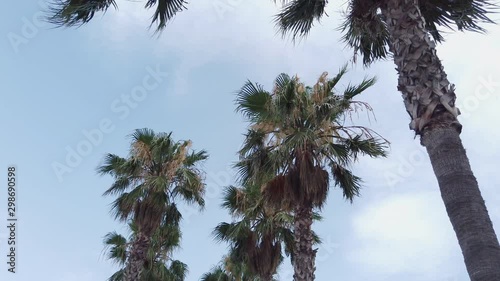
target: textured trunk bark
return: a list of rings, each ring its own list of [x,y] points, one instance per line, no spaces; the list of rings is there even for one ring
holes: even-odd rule
[[[133,243],[132,248],[130,252],[130,256],[128,258],[127,263],[124,274],[124,281],[139,281],[143,270],[144,265],[147,255],[147,249],[148,251],[150,241],[148,236],[142,233],[138,233]]]
[[[273,279],[272,275],[267,275],[262,277],[262,281],[273,281]]]
[[[439,183],[443,200],[460,245],[471,280],[477,281],[500,280],[500,247],[477,183],[476,179],[473,174],[458,132],[454,128],[440,129],[430,132],[425,132],[422,141],[426,147],[430,157],[433,168]]]
[[[399,77],[398,88],[402,93],[406,108],[412,119],[410,126],[421,138],[421,142],[427,149],[440,189],[447,212],[459,242],[470,278],[474,281],[487,281],[500,280],[500,247],[477,183],[460,139],[461,126],[456,117],[459,113],[455,106],[455,97],[454,88],[448,81],[442,65],[436,53],[435,45],[425,29],[424,20],[418,7],[418,0],[386,0],[381,7],[390,35],[390,49],[393,54]]]
[[[312,249],[313,242],[313,238],[311,226],[313,222],[312,215],[312,207],[297,206],[295,210],[294,233],[295,244],[293,265],[294,269],[294,281],[313,281],[315,277],[314,273],[315,271],[315,261],[316,251]]]

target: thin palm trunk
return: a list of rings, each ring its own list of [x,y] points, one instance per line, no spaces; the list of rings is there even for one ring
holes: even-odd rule
[[[412,118],[411,128],[421,135],[421,142],[427,149],[440,189],[443,200],[449,217],[458,239],[469,275],[472,281],[485,281],[500,280],[500,247],[476,180],[473,174],[464,148],[460,139],[461,126],[456,117],[458,113],[455,107],[455,97],[454,88],[449,82],[436,52],[435,45],[426,31],[424,21],[416,0],[388,0],[381,8],[387,24],[391,39],[390,46],[399,75],[398,89],[402,92],[406,108]]]
[[[147,255],[147,251],[149,247],[150,241],[149,236],[148,236],[141,232],[139,232],[135,238],[133,242],[129,257],[128,256],[127,265],[124,274],[124,281],[139,281],[144,267],[144,263],[146,259]]]
[[[313,222],[312,211],[312,206],[307,206],[299,205],[295,208],[294,227],[295,246],[293,259],[294,275],[294,281],[313,281],[315,276],[314,274],[315,270],[315,261],[316,251],[312,249],[313,241],[313,236],[311,227]]]

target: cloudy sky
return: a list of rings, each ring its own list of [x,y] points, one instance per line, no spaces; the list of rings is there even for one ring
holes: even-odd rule
[[[342,2],[334,1],[329,4],[329,16],[315,27],[308,38],[295,45],[277,35],[271,18],[278,8],[270,1],[207,0],[191,4],[188,11],[180,13],[159,38],[147,29],[152,11],[144,11],[142,1],[119,1],[119,10],[98,16],[89,24],[77,29],[57,29],[39,20],[44,2],[9,1],[9,8],[0,10],[2,20],[0,48],[3,57],[0,69],[2,92],[0,119],[2,134],[0,179],[6,183],[7,166],[14,165],[18,168],[17,227],[17,274],[8,273],[6,261],[7,234],[6,191],[0,193],[0,280],[90,281],[107,279],[117,268],[104,258],[102,239],[106,233],[115,230],[125,234],[126,229],[111,218],[108,207],[113,198],[104,198],[100,195],[112,183],[112,178],[96,176],[95,169],[107,152],[126,156],[129,143],[127,137],[134,129],[147,127],[159,132],[174,132],[175,139],[192,139],[195,149],[207,149],[211,156],[204,166],[207,176],[207,206],[203,213],[188,207],[183,208],[184,215],[182,248],[175,256],[189,265],[189,281],[197,280],[221,259],[227,245],[214,243],[210,233],[214,226],[230,218],[220,207],[221,187],[235,183],[232,168],[246,125],[234,111],[234,94],[248,78],[271,89],[273,79],[280,73],[298,74],[306,83],[312,84],[324,70],[333,74],[351,59],[352,52],[339,42],[340,34],[335,30],[341,22]],[[427,155],[408,127],[409,118],[396,87],[397,78],[392,61],[377,63],[367,69],[355,64],[341,85],[360,81],[365,76],[378,76],[378,83],[359,98],[370,103],[375,112],[376,120],[361,114],[356,122],[369,126],[391,141],[390,157],[380,160],[363,159],[354,169],[366,181],[361,195],[352,205],[344,201],[337,189],[332,190],[323,213],[325,219],[313,227],[325,241],[318,250],[316,280],[429,281],[468,281],[459,247],[445,212]],[[488,35],[451,33],[446,36],[447,42],[437,48],[450,80],[456,86],[463,130],[462,138],[496,229],[500,232],[500,194],[494,191],[500,180],[497,170],[500,153],[496,146],[500,133],[497,127],[500,86],[500,74],[496,54],[500,47],[500,27],[488,25]],[[287,262],[280,270],[279,280],[291,280],[291,267]]]

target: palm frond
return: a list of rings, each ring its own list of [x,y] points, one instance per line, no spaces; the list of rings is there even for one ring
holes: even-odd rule
[[[437,26],[442,26],[451,29],[456,28],[460,31],[470,31],[484,33],[485,29],[479,25],[482,23],[494,23],[494,21],[490,19],[488,15],[497,11],[498,5],[490,1],[480,0],[455,0],[457,1],[439,0],[434,1],[424,0],[419,2],[419,6],[422,14],[425,20],[427,30],[437,42],[441,42],[445,40]]]
[[[172,191],[173,198],[179,196],[188,203],[196,203],[202,210],[205,205],[204,195],[205,193],[205,185],[202,178],[195,171],[187,169],[181,169],[179,173],[180,177]]]
[[[118,219],[122,221],[125,221],[133,214],[138,203],[144,194],[144,190],[139,187],[133,189],[132,191],[123,193],[116,199],[111,203],[111,213],[114,214],[115,219]]]
[[[117,7],[115,0],[57,0],[49,5],[49,15],[47,18],[48,22],[60,27],[63,26],[80,26],[90,21],[96,13],[101,12],[105,13],[110,7],[118,8]]]
[[[289,75],[285,73],[280,73],[275,80],[274,85],[273,92],[271,93],[275,93],[283,91],[284,88],[290,83],[291,79]]]
[[[126,238],[119,234],[115,232],[109,232],[104,238],[104,243],[107,249],[109,249],[108,258],[112,260],[112,261],[121,265],[125,264],[127,257],[127,242]]]
[[[360,84],[356,85],[348,85],[344,91],[343,96],[344,94],[344,98],[349,100],[362,93],[372,86],[376,83],[376,78],[374,77],[372,78],[364,78],[362,82]]]
[[[114,154],[107,154],[104,158],[103,164],[98,167],[97,169],[97,173],[101,175],[104,175],[109,174],[115,177],[118,176],[122,175],[124,172],[124,165],[127,161],[126,159],[118,156]]]
[[[329,79],[327,83],[329,88],[327,91],[327,92],[331,92],[338,83],[344,76],[348,71],[347,64],[344,64],[339,70],[337,74],[335,76],[330,79]]]
[[[116,180],[113,183],[110,188],[107,189],[103,194],[104,196],[116,194],[120,194],[124,192],[130,187],[132,182],[131,182],[130,178],[126,177],[121,177]]]
[[[283,35],[291,32],[294,41],[297,37],[305,36],[308,34],[312,27],[315,20],[319,21],[325,13],[325,8],[328,0],[291,0],[289,1],[284,1],[284,5],[281,11],[275,17],[276,24]]]
[[[209,157],[208,152],[204,150],[199,150],[201,151],[192,151],[191,154],[187,155],[184,161],[184,165],[187,167],[191,167],[197,164],[202,161],[207,160]]]
[[[261,85],[252,83],[251,81],[247,81],[242,88],[238,91],[236,101],[237,106],[236,111],[241,113],[248,118],[253,119],[258,118],[262,114],[266,112],[266,106],[270,99],[270,94],[264,90]]]
[[[189,3],[184,0],[148,0],[145,7],[148,9],[156,6],[156,9],[152,18],[151,26],[156,23],[157,26],[156,31],[159,32],[163,30],[166,26],[166,24],[174,18],[176,14],[188,8],[185,5]]]
[[[354,48],[354,59],[358,53],[362,56],[364,65],[368,65],[375,60],[387,58],[389,54],[388,48],[390,37],[385,23],[381,14],[378,10],[379,2],[374,0],[364,1],[354,0],[349,2],[349,7],[345,16],[345,20],[339,29],[343,34],[342,40],[350,47]]]
[[[359,196],[361,187],[362,179],[352,174],[352,172],[346,168],[340,165],[332,163],[331,170],[334,181],[336,186],[340,187],[342,189],[344,198],[345,198],[351,202],[353,201],[354,197]]]
[[[218,267],[214,267],[211,271],[204,274],[202,276],[200,280],[203,281],[236,281],[228,274],[227,274],[221,266],[216,266]]]
[[[177,207],[177,205],[175,202],[171,202],[166,208],[164,214],[164,221],[165,223],[170,225],[174,225],[178,226],[182,218],[182,215]]]
[[[236,242],[245,238],[249,235],[250,230],[249,225],[247,221],[238,221],[240,222],[230,223],[222,222],[215,228],[212,234],[215,240],[219,242],[225,241],[226,242]]]
[[[234,215],[238,213],[240,213],[245,210],[247,206],[246,202],[245,197],[246,194],[240,189],[234,186],[229,186],[224,188],[223,193],[223,201],[221,205],[221,207],[225,208],[225,209],[229,210],[230,214]]]
[[[387,157],[387,143],[378,139],[372,138],[362,139],[360,135],[343,140],[343,143],[347,148],[349,150],[354,161],[358,158],[358,154],[367,155],[374,158],[377,157]]]

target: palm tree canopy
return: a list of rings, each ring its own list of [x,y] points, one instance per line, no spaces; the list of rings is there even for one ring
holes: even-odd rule
[[[105,13],[111,6],[117,10],[118,6],[115,0],[57,0],[52,3],[49,9],[49,14],[48,21],[58,26],[79,26],[89,22],[98,13]],[[168,22],[174,18],[177,13],[186,9],[187,2],[184,0],[146,0],[145,8],[154,10],[150,27],[156,24],[156,32],[162,31],[166,26]]]
[[[152,231],[162,220],[170,220],[170,223],[176,223],[182,218],[176,206],[175,199],[179,197],[189,203],[194,203],[203,208],[205,186],[202,173],[198,166],[202,162],[209,157],[205,151],[190,151],[191,141],[176,142],[172,139],[171,134],[161,133],[156,134],[152,129],[138,129],[131,135],[132,139],[129,158],[123,158],[113,154],[106,155],[104,162],[97,170],[100,175],[108,174],[114,177],[115,181],[104,193],[104,195],[120,195],[112,204],[112,210],[117,218],[126,221],[130,218],[134,219],[138,226]]]
[[[344,32],[343,39],[350,47],[354,48],[356,54],[362,55],[364,63],[368,64],[374,60],[386,58],[389,54],[388,50],[389,36],[380,8],[384,6],[385,0],[351,0],[345,15],[345,20],[340,29]],[[422,14],[425,20],[425,28],[437,42],[444,42],[441,27],[463,31],[485,32],[480,23],[494,23],[488,16],[497,6],[488,0],[422,0],[418,2]],[[315,21],[319,21],[326,14],[327,0],[284,0],[282,10],[275,16],[275,22],[283,35],[291,34],[293,39],[307,35],[311,29]]]
[[[237,109],[251,122],[251,128],[248,132],[240,152],[240,160],[236,165],[243,184],[254,184],[262,187],[262,191],[269,202],[279,202],[284,209],[291,209],[297,204],[311,204],[320,208],[325,201],[329,185],[329,173],[324,169],[328,166],[336,186],[342,188],[345,199],[352,200],[359,192],[361,180],[351,172],[349,166],[358,159],[359,155],[367,155],[373,157],[386,156],[385,148],[388,142],[366,127],[345,125],[351,113],[361,108],[371,110],[368,104],[351,100],[374,84],[375,78],[365,79],[358,85],[348,85],[340,95],[335,88],[348,69],[344,66],[337,75],[328,79],[327,72],[323,73],[313,87],[306,87],[298,78],[282,74],[277,77],[272,93],[265,91],[261,85],[248,81],[239,91],[237,99]]]
[[[247,275],[272,275],[276,273],[277,269],[284,259],[282,252],[293,259],[293,245],[294,241],[293,230],[293,217],[288,211],[280,210],[265,204],[259,187],[250,185],[239,188],[232,186],[225,187],[222,207],[228,210],[234,219],[231,223],[221,222],[212,233],[218,242],[224,241],[230,243],[230,250],[225,262],[226,271],[236,275],[248,271]],[[313,234],[316,245],[320,243],[319,237]],[[315,219],[319,220],[320,216],[315,213]]]
[[[236,221],[229,223],[220,223],[215,229],[213,233],[216,240],[230,243],[230,253],[227,258],[234,264],[244,264],[247,269],[256,276],[274,274],[281,263],[283,259],[281,248],[282,243],[292,245],[293,241],[291,228],[293,220],[290,215],[284,212],[278,212],[266,207],[261,199],[259,187],[236,188],[233,186],[226,188],[223,204],[231,213],[234,209],[233,215]]]

